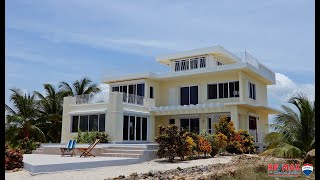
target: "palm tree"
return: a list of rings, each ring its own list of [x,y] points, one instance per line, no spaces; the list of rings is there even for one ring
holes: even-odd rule
[[[66,82],[60,82],[59,87],[60,88],[64,91],[68,93],[66,94],[73,96],[85,94],[96,93],[100,92],[100,89],[98,88],[96,83],[92,83],[92,81],[88,78],[85,77],[79,81],[80,80],[76,80],[72,85],[72,87]]]
[[[40,127],[45,134],[47,138],[47,140],[56,143],[60,142],[61,138],[62,119],[63,105],[63,98],[68,95],[68,93],[64,91],[57,91],[52,84],[45,84],[43,85],[45,92],[45,96],[35,90],[34,93],[39,99],[38,104],[39,115],[40,114],[38,127]]]
[[[5,108],[7,112],[7,122],[10,126],[6,129],[5,136],[6,141],[10,141],[15,146],[19,144],[19,140],[26,138],[30,139],[34,139],[36,141],[41,142],[45,142],[45,136],[41,129],[36,126],[39,114],[37,109],[38,105],[34,94],[23,94],[20,89],[9,89],[14,93],[10,96],[10,100],[13,104],[14,108],[12,108],[5,104]]]
[[[289,103],[296,107],[298,111],[296,112],[288,106],[282,105],[283,112],[275,117],[275,122],[276,123],[269,125],[277,131],[270,133],[264,139],[267,144],[269,144],[268,148],[269,149],[262,153],[264,155],[271,155],[279,157],[295,158],[303,156],[309,151],[315,147],[315,109],[314,102],[310,101],[305,95],[301,94],[297,94],[290,99]]]

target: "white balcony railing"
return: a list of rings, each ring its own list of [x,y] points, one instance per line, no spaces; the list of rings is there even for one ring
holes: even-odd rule
[[[76,100],[76,104],[90,104],[103,103],[107,103],[109,99],[109,92],[99,92],[101,93],[91,94],[86,94],[75,96]]]
[[[123,101],[124,103],[135,104],[140,105],[144,105],[144,97],[142,96],[135,95],[133,94],[123,93]]]
[[[271,79],[275,79],[275,75],[274,75],[273,71],[272,71],[268,68],[267,67],[260,63],[258,59],[252,56],[252,55],[245,51],[246,52],[243,52],[233,53],[244,62],[246,62],[258,69],[261,74],[262,74],[266,77],[267,77]]]
[[[259,142],[259,143],[261,142],[262,144],[265,134],[266,133],[260,132],[256,129],[254,130],[255,129],[249,129],[249,133],[252,137],[253,135],[253,141],[255,142]]]

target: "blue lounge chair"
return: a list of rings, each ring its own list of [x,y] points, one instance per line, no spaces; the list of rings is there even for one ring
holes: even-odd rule
[[[60,148],[62,153],[62,156],[67,155],[76,156],[75,151],[74,153],[76,142],[76,140],[69,140],[64,148]]]

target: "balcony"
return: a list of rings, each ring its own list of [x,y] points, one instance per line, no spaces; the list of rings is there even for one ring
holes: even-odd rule
[[[237,52],[239,53],[234,53],[242,62],[246,62],[256,68],[264,77],[268,77],[270,79],[275,79],[275,74],[268,68],[264,65],[260,63],[258,59],[254,57],[250,54],[247,52]]]
[[[79,105],[86,104],[98,104],[109,103],[110,96],[114,95],[112,94],[114,93],[106,92],[99,92],[101,93],[91,94],[86,94],[80,95],[73,97],[72,98],[71,104]],[[145,97],[132,94],[122,93],[122,102],[126,104],[132,104],[140,106],[147,106],[154,107],[154,99],[145,98]]]
[[[91,94],[86,94],[75,96],[75,104],[95,104],[104,103],[108,103],[109,99],[109,92],[99,92],[101,93]]]
[[[131,94],[126,93],[122,93],[123,95],[123,101],[124,103],[133,104],[139,105],[143,106],[145,104],[144,101],[145,98],[142,96]]]

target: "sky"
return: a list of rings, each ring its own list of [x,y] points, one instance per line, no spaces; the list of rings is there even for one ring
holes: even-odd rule
[[[276,85],[268,86],[268,100],[269,106],[280,109],[281,104],[286,103],[290,96],[298,92],[305,92],[310,98],[314,98],[315,90],[315,3],[311,0],[307,0],[233,1],[186,1],[157,1],[139,0],[135,1],[81,0],[30,0],[26,1],[16,0],[6,0],[5,5],[5,95],[6,99],[5,103],[11,105],[9,98],[11,88],[19,88],[26,92],[38,91],[43,93],[43,83],[50,83],[56,85],[61,81],[72,82],[83,77],[89,77],[95,82],[100,84],[104,77],[134,73],[149,72],[165,72],[168,68],[156,62],[155,57],[163,54],[193,49],[220,45],[232,52],[240,52],[245,50],[257,58],[262,63],[271,69],[276,73]]]

